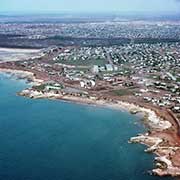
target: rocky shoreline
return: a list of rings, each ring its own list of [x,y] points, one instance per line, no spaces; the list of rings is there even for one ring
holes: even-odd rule
[[[136,105],[132,103],[116,100],[110,100],[112,101],[96,98],[98,97],[92,97],[88,98],[84,97],[78,97],[70,95],[57,94],[50,92],[49,93],[39,92],[30,88],[23,91],[17,94],[36,99],[43,98],[56,99],[75,102],[78,103],[95,105],[118,109],[119,110],[127,110],[133,113],[142,112],[146,118],[145,120],[149,128],[149,132],[143,135],[141,134],[136,137],[132,137],[129,142],[132,143],[139,143],[147,145],[149,147],[144,151],[154,153],[158,156],[155,158],[156,164],[156,169],[151,170],[154,174],[161,176],[180,176],[180,160],[174,163],[174,157],[180,157],[176,155],[180,153],[180,139],[178,143],[173,140],[175,134],[172,132],[176,133],[174,129],[175,128],[172,123],[168,120],[163,119],[154,111],[150,109]],[[23,71],[7,69],[0,69],[0,72],[11,73],[15,75],[20,78],[25,78],[32,81],[33,85],[39,85],[43,83],[43,79],[36,79],[33,73],[27,71]],[[167,131],[167,134],[163,133]],[[166,135],[169,133],[169,136]]]

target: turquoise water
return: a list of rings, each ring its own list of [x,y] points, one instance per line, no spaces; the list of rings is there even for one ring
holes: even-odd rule
[[[172,178],[161,178],[149,175],[147,171],[153,169],[153,155],[144,153],[144,146],[136,144],[131,145],[127,143],[130,137],[144,131],[144,127],[140,124],[139,117],[131,115],[125,112],[97,107],[79,105],[71,103],[67,103],[58,101],[40,100],[31,100],[26,98],[15,96],[16,92],[27,86],[24,81],[20,81],[10,78],[5,75],[0,75],[0,180],[158,180],[163,179],[167,180]]]

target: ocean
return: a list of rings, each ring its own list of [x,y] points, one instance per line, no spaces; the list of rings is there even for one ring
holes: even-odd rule
[[[139,133],[145,132],[145,128],[141,122],[140,117],[136,115],[131,115],[130,113],[106,108],[70,103],[60,101],[42,100],[33,100],[15,95],[17,92],[28,86],[24,80],[18,80],[9,75],[1,74],[0,77],[0,180],[163,180],[169,180],[173,178],[164,178],[151,175],[147,172],[154,167],[153,161],[154,155],[148,154],[144,152],[145,146],[138,144],[127,144],[130,137],[135,136]]]

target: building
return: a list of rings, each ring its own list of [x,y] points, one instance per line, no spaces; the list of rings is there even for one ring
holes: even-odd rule
[[[106,64],[105,67],[107,71],[112,72],[113,70],[113,66],[110,64]]]
[[[96,65],[95,64],[92,68],[92,70],[91,70],[93,74],[98,74],[99,72],[99,67]]]

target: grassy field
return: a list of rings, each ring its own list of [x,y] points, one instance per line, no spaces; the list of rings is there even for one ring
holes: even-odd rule
[[[112,93],[113,95],[120,96],[133,95],[133,91],[129,89],[121,89],[117,90],[113,90]]]
[[[38,91],[43,91],[45,89],[46,85],[44,84],[42,84],[38,86],[34,86],[32,87]]]
[[[101,59],[99,58],[97,59],[90,59],[84,60],[80,59],[74,60],[68,59],[70,60],[59,60],[56,62],[68,65],[81,66],[90,66],[95,65],[104,66],[106,64],[106,60],[105,59]]]

